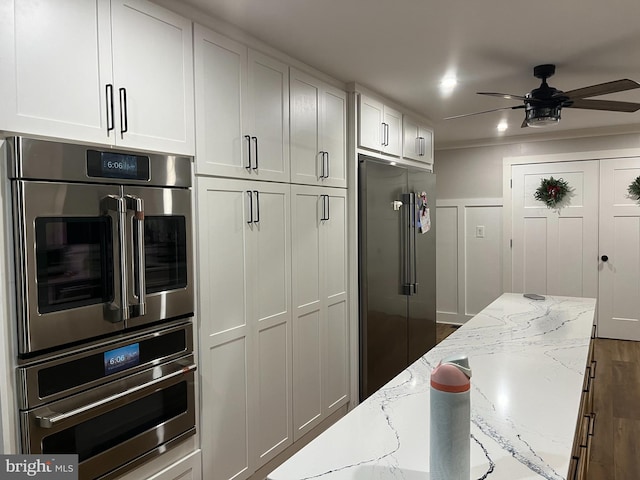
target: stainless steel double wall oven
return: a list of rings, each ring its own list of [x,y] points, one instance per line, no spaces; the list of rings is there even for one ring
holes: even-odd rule
[[[19,401],[23,452],[28,453],[79,453],[81,479],[113,478],[195,432],[195,407],[192,315],[194,311],[191,196],[191,158],[107,149],[16,137],[7,139],[13,204],[17,308]]]

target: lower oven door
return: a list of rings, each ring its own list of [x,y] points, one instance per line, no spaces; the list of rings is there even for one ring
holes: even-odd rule
[[[163,364],[85,392],[21,413],[21,422],[24,453],[61,454],[79,454],[79,479],[113,478],[190,435],[195,433],[195,398],[194,373],[196,369],[192,355],[168,363]]]

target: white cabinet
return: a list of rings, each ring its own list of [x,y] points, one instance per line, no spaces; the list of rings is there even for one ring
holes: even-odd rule
[[[154,475],[146,479],[148,480],[202,480],[201,450],[198,450]]]
[[[192,33],[190,21],[146,0],[62,0],[54,2],[28,2],[2,0],[0,22],[0,89],[3,93],[4,105],[0,112],[0,130],[185,154],[194,154],[194,131]]]
[[[398,157],[402,155],[402,114],[396,110],[389,107],[377,100],[362,94],[359,94],[359,113],[358,146],[377,151]]]
[[[431,129],[421,125],[416,121],[405,115],[403,117],[403,157],[431,164],[433,164],[433,133]]]
[[[342,189],[303,186],[292,186],[292,262],[293,306],[293,402],[294,440],[299,438],[348,401],[348,354],[347,253],[347,215],[346,190]]]
[[[278,61],[196,24],[194,36],[197,134],[196,149],[196,173],[199,174],[289,182],[289,95],[288,66]]]
[[[346,93],[291,67],[290,72],[290,113],[291,131],[290,136],[291,182],[315,185],[346,187]]]
[[[292,443],[291,365],[291,315],[290,226],[290,185],[276,183],[201,177],[197,180],[197,204],[199,232],[200,339],[202,401],[201,428],[204,470],[210,479],[219,480],[246,478]]]

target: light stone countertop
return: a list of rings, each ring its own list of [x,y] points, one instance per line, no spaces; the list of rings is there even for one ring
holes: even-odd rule
[[[442,357],[466,352],[473,372],[471,396],[471,479],[511,480],[532,479],[564,480],[568,472],[596,306],[595,299],[549,296],[543,301],[528,300],[519,294],[504,294],[494,302],[305,447],[268,476],[269,480],[336,479],[366,480],[429,480],[429,378],[431,370]]]

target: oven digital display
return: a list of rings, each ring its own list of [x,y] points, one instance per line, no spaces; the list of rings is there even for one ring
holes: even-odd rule
[[[104,372],[106,376],[126,369],[130,367],[138,365],[140,361],[139,348],[139,343],[135,343],[130,345],[129,345],[105,352],[104,355]]]
[[[112,152],[101,152],[90,149],[87,153],[87,172],[90,177],[123,179],[138,180],[149,180],[149,157],[145,156]]]

